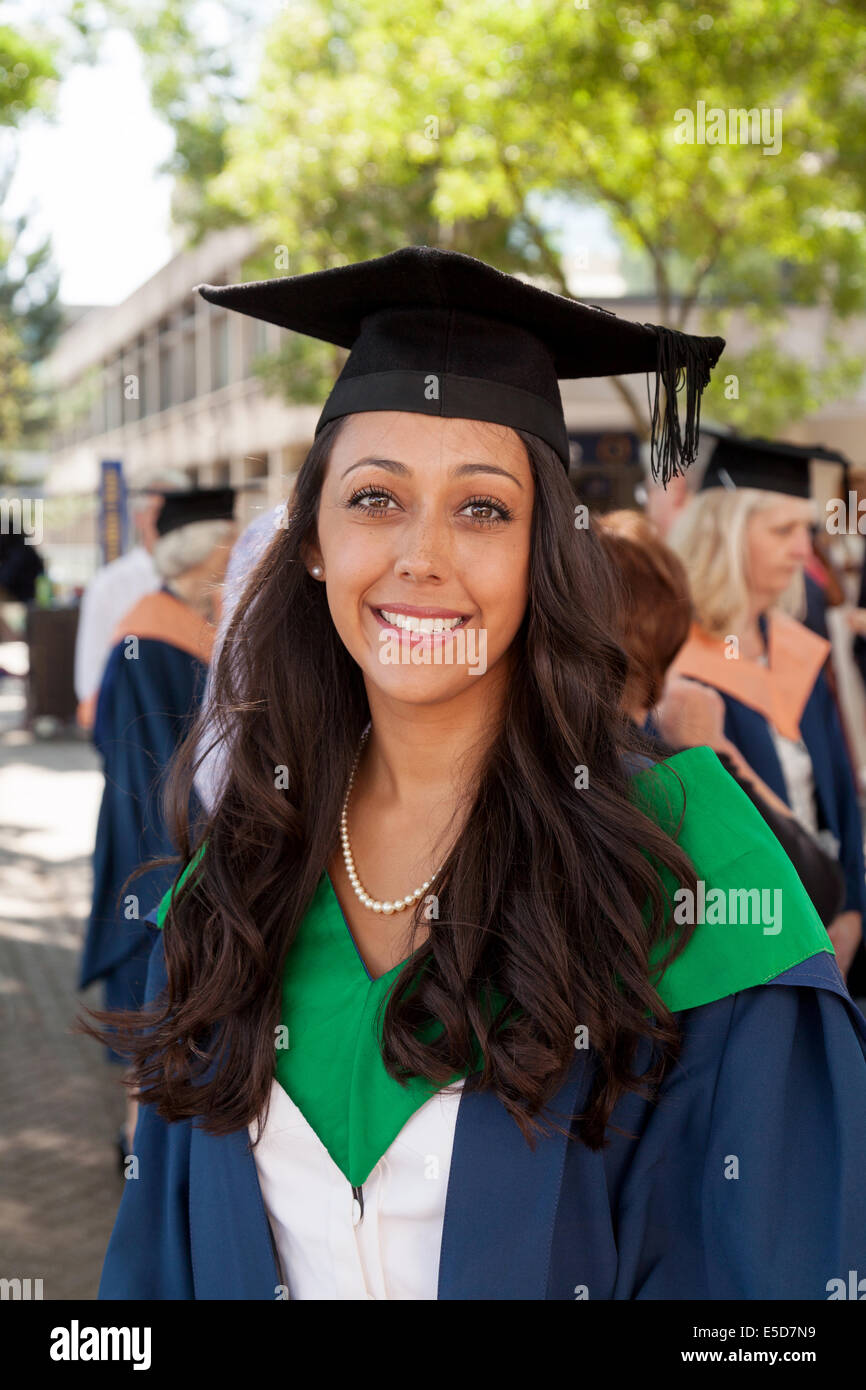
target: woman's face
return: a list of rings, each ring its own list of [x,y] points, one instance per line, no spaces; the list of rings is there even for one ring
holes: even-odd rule
[[[772,603],[784,592],[796,573],[809,559],[811,552],[809,525],[812,513],[811,504],[803,499],[780,497],[779,501],[765,510],[753,513],[748,521],[746,530],[747,564],[747,577],[750,589],[758,598]]]
[[[332,450],[319,504],[318,546],[310,550],[309,563],[322,565],[330,611],[341,640],[362,669],[367,683],[393,699],[415,704],[443,702],[485,682],[510,646],[523,618],[527,602],[534,481],[525,448],[516,433],[507,427],[475,421],[391,411],[358,413],[347,418]]]

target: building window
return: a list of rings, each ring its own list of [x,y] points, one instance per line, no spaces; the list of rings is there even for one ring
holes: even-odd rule
[[[158,413],[160,406],[160,380],[157,345],[159,340],[154,337],[149,341],[145,358],[143,381],[144,415],[150,415]]]
[[[109,432],[121,426],[123,418],[123,403],[121,365],[119,361],[114,360],[107,366],[105,374],[106,428]]]
[[[194,321],[190,319],[185,321],[181,341],[181,400],[190,401],[196,394],[196,339]]]
[[[151,375],[148,369],[148,354],[143,349],[139,356],[139,418],[143,418],[151,411],[151,405],[149,399],[149,391],[151,391],[150,380]]]
[[[173,362],[174,354],[170,338],[166,335],[161,335],[159,345],[159,409],[164,410],[170,407],[174,401],[173,386]]]
[[[140,419],[142,409],[141,355],[134,349],[124,357],[121,385],[122,403],[124,423],[131,423]]]
[[[104,433],[106,429],[106,404],[105,389],[102,383],[97,382],[97,389],[92,391],[90,403],[90,410],[89,421],[85,420],[85,435],[90,434],[96,435]],[[68,431],[69,442],[73,439],[77,431],[80,414],[76,408],[75,413],[76,418],[72,427]]]
[[[262,319],[246,318],[243,325],[244,335],[244,378],[247,379],[253,375],[253,364],[257,358],[264,354],[267,349],[267,325]]]
[[[229,378],[229,338],[228,315],[224,312],[217,315],[211,324],[211,390],[217,390],[227,385]]]

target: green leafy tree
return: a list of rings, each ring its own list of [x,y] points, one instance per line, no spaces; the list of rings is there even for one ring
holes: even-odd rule
[[[22,357],[21,343],[11,326],[0,318],[0,446],[14,447],[20,442],[23,431],[24,402],[30,388],[30,378],[28,368]]]
[[[50,260],[50,245],[47,241],[25,252],[22,248],[28,219],[23,216],[0,223],[0,450],[24,446],[46,426],[49,406],[34,384],[33,366],[55,341],[61,320],[56,302],[57,277]],[[33,114],[51,115],[58,78],[58,43],[52,39],[30,37],[0,24],[0,126],[15,129]],[[0,168],[0,208],[4,203],[15,168],[15,143],[6,140]]]
[[[44,37],[31,38],[0,23],[0,125],[16,127],[33,111],[49,112],[52,106],[58,71],[56,63],[57,43]]]
[[[670,326],[723,332],[733,310],[748,314],[753,344],[738,359],[725,354],[706,407],[728,423],[775,430],[852,386],[864,365],[839,347],[839,322],[866,306],[863,140],[866,33],[860,5],[822,0],[650,0],[639,5],[563,4],[561,0],[475,0],[395,5],[389,0],[289,0],[268,34],[259,80],[240,122],[224,133],[225,166],[206,191],[208,205],[261,227],[273,275],[280,248],[287,248],[290,274],[379,254],[411,241],[453,247],[543,279],[551,289],[568,294],[568,245],[549,210],[562,200],[603,207],[628,256],[640,258],[658,301],[658,317]],[[761,142],[699,140],[699,102],[707,110],[767,112],[768,137]],[[827,330],[805,363],[786,351],[783,328],[789,305],[821,305]],[[623,379],[616,383],[640,427],[646,421],[642,385]],[[781,112],[781,142],[772,153],[769,138]],[[695,119],[694,140],[687,141],[686,111]]]
[[[251,50],[261,26],[260,12],[246,0],[220,0],[218,11],[210,0],[101,0],[104,19],[127,29],[140,47],[153,109],[173,128],[175,149],[158,171],[174,176],[172,215],[176,225],[185,229],[192,245],[208,232],[237,220],[236,216],[208,200],[203,191],[225,164],[227,131],[242,119],[248,84],[240,58]],[[214,28],[214,19],[220,20],[218,33]]]

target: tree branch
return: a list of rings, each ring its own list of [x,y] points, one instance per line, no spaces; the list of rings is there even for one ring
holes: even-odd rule
[[[503,163],[503,169],[519,203],[521,217],[532,235],[533,243],[537,248],[547,272],[560,288],[559,292],[569,298],[575,298],[569,291],[562,269],[561,262],[549,246],[543,229],[526,209],[525,197],[515,170]],[[610,380],[631,414],[636,431],[642,439],[648,437],[648,426],[633,391],[621,377],[613,376]]]

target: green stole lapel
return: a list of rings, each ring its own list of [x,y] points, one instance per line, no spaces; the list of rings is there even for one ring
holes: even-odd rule
[[[831,941],[788,856],[748,797],[707,746],[683,751],[632,778],[636,803],[676,839],[696,869],[699,882],[697,900],[692,904],[669,873],[659,874],[671,900],[672,937],[681,923],[697,919],[698,925],[685,949],[654,984],[668,1008],[676,1012],[706,1004],[768,981],[818,952],[834,953]],[[650,961],[658,963],[673,937],[655,947]]]
[[[436,1083],[414,1076],[403,1085],[387,1073],[381,1054],[381,1017],[389,992],[401,972],[404,962],[378,978],[371,978],[354,943],[328,875],[324,874],[299,930],[283,980],[282,1018],[288,1032],[287,1047],[277,1048],[276,1078],[298,1107],[351,1184],[359,1187],[416,1110],[440,1089]]]

